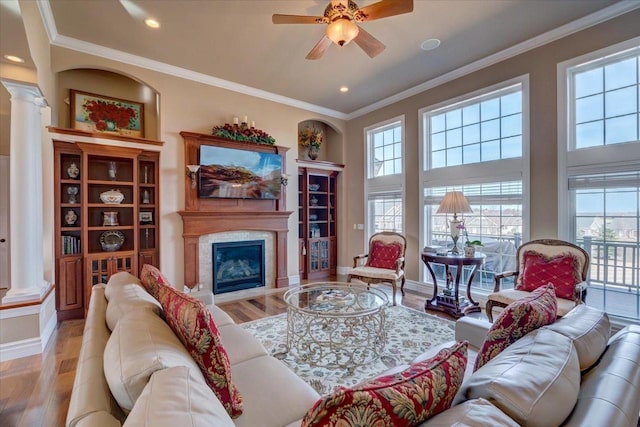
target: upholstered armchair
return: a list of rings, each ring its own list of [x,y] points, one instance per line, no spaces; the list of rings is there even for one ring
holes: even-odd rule
[[[404,296],[404,287],[405,281],[404,268],[405,262],[406,240],[404,236],[394,232],[382,232],[372,235],[369,241],[369,249],[367,254],[361,254],[354,257],[353,268],[348,273],[347,282],[351,282],[352,278],[368,284],[387,283],[391,284],[393,291],[393,305],[396,306],[396,293],[398,280],[401,284],[401,292]]]
[[[488,300],[486,304],[486,313],[489,320],[493,323],[493,307],[505,307],[515,300],[522,298],[538,287],[551,282],[554,286],[558,303],[557,314],[560,318],[577,305],[583,302],[586,295],[586,280],[590,262],[589,254],[581,248],[571,243],[565,241],[552,239],[539,239],[522,244],[518,249],[516,255],[516,270],[497,274],[495,278],[494,292],[488,296]],[[500,289],[502,280],[508,277],[514,277],[514,289]]]

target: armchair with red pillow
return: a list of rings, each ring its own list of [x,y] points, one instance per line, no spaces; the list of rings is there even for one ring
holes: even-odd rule
[[[504,272],[496,275],[494,292],[489,295],[486,305],[487,318],[493,323],[493,307],[505,307],[514,301],[526,297],[535,290],[550,283],[554,286],[557,299],[557,315],[562,316],[569,312],[575,306],[583,302],[587,292],[582,284],[586,280],[590,262],[590,256],[585,250],[576,245],[565,241],[553,239],[539,239],[522,244],[516,252],[516,271]],[[504,279],[513,277],[514,283],[514,289],[506,289],[503,285]]]
[[[347,273],[347,282],[351,282],[353,278],[367,284],[388,283],[392,285],[393,291],[393,305],[396,305],[396,301],[395,296],[397,288],[397,283],[400,282],[401,293],[404,295],[404,290],[405,278],[404,271],[406,244],[406,238],[400,234],[393,232],[381,232],[373,235],[369,241],[369,250],[367,254],[361,254],[354,257],[353,268]]]

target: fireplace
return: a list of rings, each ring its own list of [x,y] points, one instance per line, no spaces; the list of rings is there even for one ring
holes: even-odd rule
[[[255,240],[251,241],[225,242],[212,242],[213,294],[219,294],[240,290],[265,286],[265,257],[264,250],[265,244],[264,240]]]

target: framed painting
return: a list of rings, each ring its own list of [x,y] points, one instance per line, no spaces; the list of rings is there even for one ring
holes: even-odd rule
[[[126,100],[70,89],[71,128],[94,133],[107,133],[132,137],[144,138],[144,104],[138,102]]]

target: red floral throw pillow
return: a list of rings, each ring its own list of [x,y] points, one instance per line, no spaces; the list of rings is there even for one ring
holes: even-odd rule
[[[462,340],[450,348],[442,350],[434,357],[412,365],[404,371],[391,375],[379,377],[351,388],[342,388],[316,402],[303,419],[301,427],[322,426],[340,427],[345,426],[365,426],[377,427],[392,426],[397,427],[416,426],[431,417],[449,408],[462,382],[466,366],[468,343]]]
[[[520,282],[515,288],[519,290],[532,291],[551,282],[554,285],[557,298],[573,299],[575,286],[582,281],[579,275],[577,266],[578,262],[574,255],[568,254],[564,254],[552,257],[547,257],[542,254],[532,251],[524,253],[522,275]]]
[[[169,286],[160,286],[159,290],[158,299],[163,308],[167,323],[189,352],[200,368],[208,385],[216,395],[231,417],[236,417],[242,414],[242,397],[232,382],[230,365],[228,356],[222,345],[218,330],[211,314],[200,300],[191,297]]]
[[[401,251],[401,245],[397,243],[391,243],[386,245],[378,241],[373,241],[371,253],[369,256],[368,266],[373,267],[389,269],[396,269],[396,260],[400,257]]]
[[[478,369],[520,338],[532,331],[545,325],[553,323],[557,316],[557,302],[553,284],[550,283],[533,291],[530,296],[515,301],[507,306],[495,321],[489,330],[481,348],[477,356],[474,371]]]
[[[140,279],[143,286],[147,291],[151,295],[156,299],[158,299],[158,292],[161,285],[172,287],[170,283],[162,274],[157,268],[153,266],[148,264],[144,264],[141,272]]]

